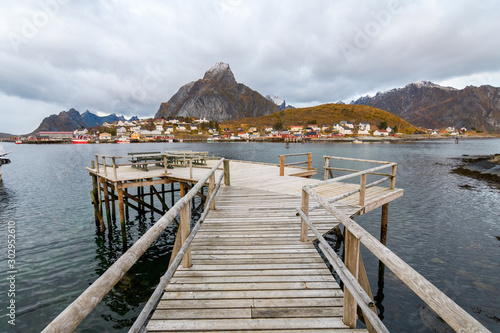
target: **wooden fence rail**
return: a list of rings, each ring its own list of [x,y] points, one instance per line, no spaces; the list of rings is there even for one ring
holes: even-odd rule
[[[183,197],[164,215],[128,250],[73,302],[62,312],[42,331],[43,333],[54,332],[72,332],[81,322],[124,275],[167,227],[172,221],[200,190],[205,184],[210,177],[219,167],[224,162],[223,157],[208,173],[201,178],[195,186]]]
[[[312,153],[296,153],[298,154],[293,154],[279,155],[280,159],[280,176],[284,176],[284,172],[285,166],[291,166],[298,165],[307,164],[307,169],[308,171],[312,170]],[[297,162],[286,164],[285,163],[285,157],[292,157],[295,156],[307,156],[307,161],[301,162]]]
[[[174,259],[165,274],[161,277],[160,281],[155,290],[141,312],[131,328],[130,328],[129,333],[144,332],[145,324],[151,312],[159,302],[165,288],[183,259],[184,259],[185,255],[189,255],[188,249],[190,245],[197,233],[201,225],[204,221],[209,211],[215,209],[214,200],[217,193],[220,187],[224,174],[222,173],[218,179],[217,184],[213,184],[214,178],[213,180],[214,173],[210,177],[210,183],[213,191],[209,192],[210,197],[206,203],[206,207],[193,229],[182,245]]]
[[[310,197],[320,204],[325,210],[336,218],[346,228],[346,234],[354,243],[346,244],[345,253],[346,260],[359,260],[359,246],[355,244],[362,244],[382,262],[405,284],[412,290],[432,309],[447,323],[457,332],[490,332],[485,327],[405,262],[354,221],[346,216],[333,205],[329,203],[327,199],[317,193],[309,186],[303,186],[303,202],[308,202]],[[345,302],[351,305],[344,307],[344,318],[346,325],[352,326],[356,324],[350,320],[355,314],[355,306],[351,306],[357,302],[352,295],[353,289],[345,294]],[[307,217],[308,213],[302,204],[302,219],[303,231],[307,236]],[[346,262],[346,265],[349,269],[355,278],[357,274],[357,264],[349,267],[350,263]],[[352,271],[353,266],[356,271]],[[345,284],[348,289],[349,284]]]

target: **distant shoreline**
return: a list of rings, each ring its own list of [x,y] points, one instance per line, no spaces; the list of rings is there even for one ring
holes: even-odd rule
[[[229,140],[217,140],[212,143],[237,142],[253,142],[282,143],[288,142],[299,143],[332,142],[347,143],[353,143],[356,139],[357,143],[378,143],[382,142],[393,143],[403,142],[426,141],[441,141],[446,140],[453,141],[457,140],[455,136],[443,136],[423,134],[411,134],[409,135],[403,135],[395,137],[391,136],[376,137],[372,136],[363,136],[343,137],[295,140],[295,139],[288,141],[287,139],[263,137],[251,139]],[[463,140],[490,139],[500,138],[500,134],[486,134],[482,135],[462,135],[458,136],[459,142]],[[23,144],[72,144],[71,140],[34,140],[32,141],[23,141]],[[176,143],[200,143],[207,142],[207,138],[187,138],[179,137],[172,140]],[[131,143],[168,143],[168,140],[131,140]],[[116,143],[114,139],[106,141],[100,140],[100,142],[89,142],[89,144],[105,144]],[[13,142],[16,140],[10,139],[0,139],[0,142]]]

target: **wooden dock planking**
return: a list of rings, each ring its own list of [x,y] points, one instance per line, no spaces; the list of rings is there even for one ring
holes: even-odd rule
[[[216,210],[211,211],[199,231],[191,246],[193,267],[188,268],[178,267],[147,327],[149,332],[180,332],[201,331],[210,332],[233,331],[272,331],[353,332],[342,323],[343,293],[311,242],[300,242],[300,221],[295,209],[301,202],[300,197],[233,185],[221,188],[216,200]],[[338,223],[332,218],[326,224],[321,217],[322,211],[313,211],[320,229],[328,231]],[[347,214],[354,214],[359,208],[346,207]]]
[[[300,242],[301,220],[296,214],[296,208],[302,206],[302,187],[317,183],[317,180],[292,176],[302,169],[285,167],[285,176],[279,176],[279,166],[230,160],[231,186],[223,186],[216,198],[216,210],[212,210],[201,227],[191,246],[193,267],[187,268],[179,267],[164,293],[147,327],[149,332],[219,332],[223,331],[242,332],[264,331],[311,332],[367,332],[363,330],[349,329],[343,322],[343,293],[312,243],[317,237],[309,230],[308,242]],[[175,167],[166,171],[163,166],[150,165],[147,172],[130,166],[120,166],[116,171],[116,179],[112,168],[108,167],[106,177],[101,167],[99,176],[113,183],[144,180],[157,184],[174,182],[195,183],[206,174],[207,168]],[[344,215],[349,217],[369,211],[397,198],[403,194],[403,190],[378,187],[366,188],[364,205],[360,206],[359,193],[353,194],[336,202],[336,206]],[[340,223],[321,208],[310,211],[310,219],[320,233],[325,234],[336,228]],[[337,182],[316,187],[314,191],[328,198],[334,198],[359,189],[359,184]],[[210,167],[216,162],[208,160],[206,164]],[[220,170],[216,172],[216,179],[224,171]],[[310,201],[309,208],[317,203]],[[122,185],[132,186],[129,182]],[[96,170],[88,168],[91,173]]]

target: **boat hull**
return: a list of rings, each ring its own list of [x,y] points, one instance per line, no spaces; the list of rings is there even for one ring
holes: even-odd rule
[[[88,144],[88,140],[77,139],[73,139],[72,142],[74,144]]]

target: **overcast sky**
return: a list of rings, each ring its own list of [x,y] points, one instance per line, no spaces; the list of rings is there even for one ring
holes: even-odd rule
[[[115,113],[127,116],[153,117],[161,102],[166,102],[183,84],[202,78],[205,71],[219,61],[229,63],[236,80],[263,94],[274,94],[286,99],[287,103],[300,107],[340,101],[348,102],[361,96],[402,86],[422,79],[462,89],[467,85],[500,85],[500,1],[445,1],[291,0],[174,0],[163,1],[103,0],[88,1],[62,0],[3,1],[0,6],[0,132],[20,134],[33,131],[45,117],[73,107],[82,113],[86,110],[96,113]]]

